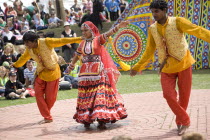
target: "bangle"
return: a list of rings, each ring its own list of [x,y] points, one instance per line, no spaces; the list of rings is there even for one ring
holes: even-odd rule
[[[113,33],[116,33],[118,31],[119,27],[119,25],[115,25],[117,26],[113,28]]]
[[[75,65],[71,63],[70,62],[69,67],[70,70],[74,70],[75,66]]]

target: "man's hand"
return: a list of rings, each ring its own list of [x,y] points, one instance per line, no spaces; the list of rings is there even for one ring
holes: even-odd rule
[[[12,65],[15,63],[11,62],[9,66],[11,68],[15,67]]]
[[[135,76],[137,73],[137,71],[131,69],[130,72],[130,76]]]
[[[71,48],[72,48],[71,44],[67,44],[68,47]]]

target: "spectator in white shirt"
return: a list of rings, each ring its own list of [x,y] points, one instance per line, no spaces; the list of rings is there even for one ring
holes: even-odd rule
[[[61,25],[61,22],[62,20],[55,16],[55,13],[52,13],[50,18],[48,19],[49,27],[50,28],[55,28]]]
[[[9,31],[8,25],[7,24],[4,28],[4,30],[2,34],[2,37],[4,41],[4,43],[11,42],[13,45],[15,42],[16,38],[12,31]]]
[[[22,35],[28,31],[29,31],[30,27],[29,29],[29,24],[26,22],[22,22],[21,25],[21,33]]]
[[[28,88],[31,87],[29,88],[33,87],[32,84],[33,86],[34,76],[36,69],[33,65],[34,61],[33,60],[29,60],[28,62],[27,60],[26,67],[28,68],[24,69],[24,73],[25,83],[26,88]]]
[[[45,25],[44,24],[44,23],[42,19],[41,19],[39,14],[36,15],[37,19],[35,22],[35,26],[37,30],[41,30],[46,29],[49,27]]]

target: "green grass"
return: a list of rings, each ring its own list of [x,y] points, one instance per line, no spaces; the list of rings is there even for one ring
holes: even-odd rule
[[[129,72],[121,72],[122,75],[119,80],[117,85],[119,92],[123,94],[136,93],[150,92],[157,91],[161,91],[160,78],[156,71],[143,71],[143,74],[141,75],[135,75],[137,76],[131,77],[129,76]],[[192,89],[210,89],[210,69],[206,69],[208,70],[194,70],[193,73],[193,80]],[[34,97],[31,97],[26,99],[10,100],[6,100],[2,97],[1,99],[0,97],[0,107],[3,107],[15,105],[32,103],[36,102]],[[71,90],[59,91],[57,99],[60,100],[75,98],[77,97],[77,89],[73,89]]]

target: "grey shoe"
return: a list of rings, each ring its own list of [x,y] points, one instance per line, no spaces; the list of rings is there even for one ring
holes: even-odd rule
[[[178,132],[179,137],[180,136],[184,134],[189,127],[191,125],[184,126],[186,125],[182,125],[179,131]]]

